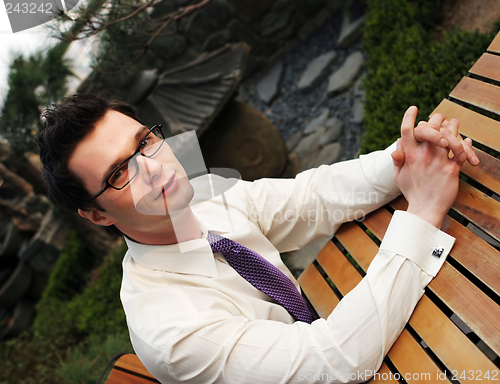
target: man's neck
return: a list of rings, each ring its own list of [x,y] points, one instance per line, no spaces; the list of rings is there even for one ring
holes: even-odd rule
[[[157,229],[146,232],[130,228],[118,228],[130,239],[139,243],[151,245],[168,245],[180,243],[191,240],[202,238],[202,231],[198,221],[189,206],[186,208],[171,215],[166,219],[162,226]]]

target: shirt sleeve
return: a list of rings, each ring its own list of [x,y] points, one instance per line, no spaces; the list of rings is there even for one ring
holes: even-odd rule
[[[293,179],[263,179],[252,182],[241,182],[240,189],[246,200],[247,214],[249,220],[253,221],[281,253],[298,249],[321,237],[332,236],[342,223],[356,219],[362,220],[365,215],[394,199],[401,193],[392,178],[393,166],[391,154],[395,149],[395,143],[383,151],[377,151],[353,160],[322,166],[302,172]]]
[[[454,243],[454,239],[418,217],[408,213],[397,211],[392,219],[379,251],[361,282],[348,294],[344,297],[327,319],[319,319],[310,324],[299,322],[291,324],[267,320],[249,320],[241,316],[233,316],[228,311],[216,310],[196,314],[194,308],[190,318],[185,320],[182,327],[169,335],[167,347],[160,351],[148,351],[146,347],[142,347],[142,356],[148,355],[146,366],[161,382],[170,383],[294,383],[313,382],[332,383],[363,382],[369,379],[379,368],[384,357],[406,324],[425,287],[440,268]],[[135,333],[130,332],[134,347],[141,345],[141,341]],[[180,307],[168,309],[175,313],[187,310]],[[435,251],[436,246],[440,249],[439,257]]]

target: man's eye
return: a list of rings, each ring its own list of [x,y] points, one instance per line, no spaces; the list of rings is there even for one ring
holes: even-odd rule
[[[123,166],[113,173],[110,179],[110,181],[112,184],[123,181],[123,179],[125,179],[128,172],[127,171],[127,166]]]
[[[146,138],[142,140],[139,146],[140,148],[141,149],[142,149],[148,146],[149,138]]]

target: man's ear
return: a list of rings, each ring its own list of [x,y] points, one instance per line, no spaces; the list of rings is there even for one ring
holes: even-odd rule
[[[78,211],[79,215],[90,220],[93,223],[98,225],[107,226],[113,225],[116,221],[105,214],[105,213],[94,208],[89,209],[91,210],[84,210],[78,209]]]

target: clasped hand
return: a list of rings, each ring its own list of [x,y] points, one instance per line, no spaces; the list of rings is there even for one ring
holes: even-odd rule
[[[458,178],[461,167],[466,159],[473,165],[477,165],[479,161],[472,148],[472,143],[470,139],[463,140],[458,133],[459,121],[455,120],[448,121],[440,114],[434,114],[428,122],[422,122],[414,129],[417,112],[417,107],[410,107],[404,115],[401,127],[401,137],[398,141],[396,150],[392,155],[395,167],[393,176],[395,181],[408,202],[408,212],[415,214],[440,229],[445,216],[455,201],[458,192],[459,182]],[[454,155],[449,155],[451,150]]]

